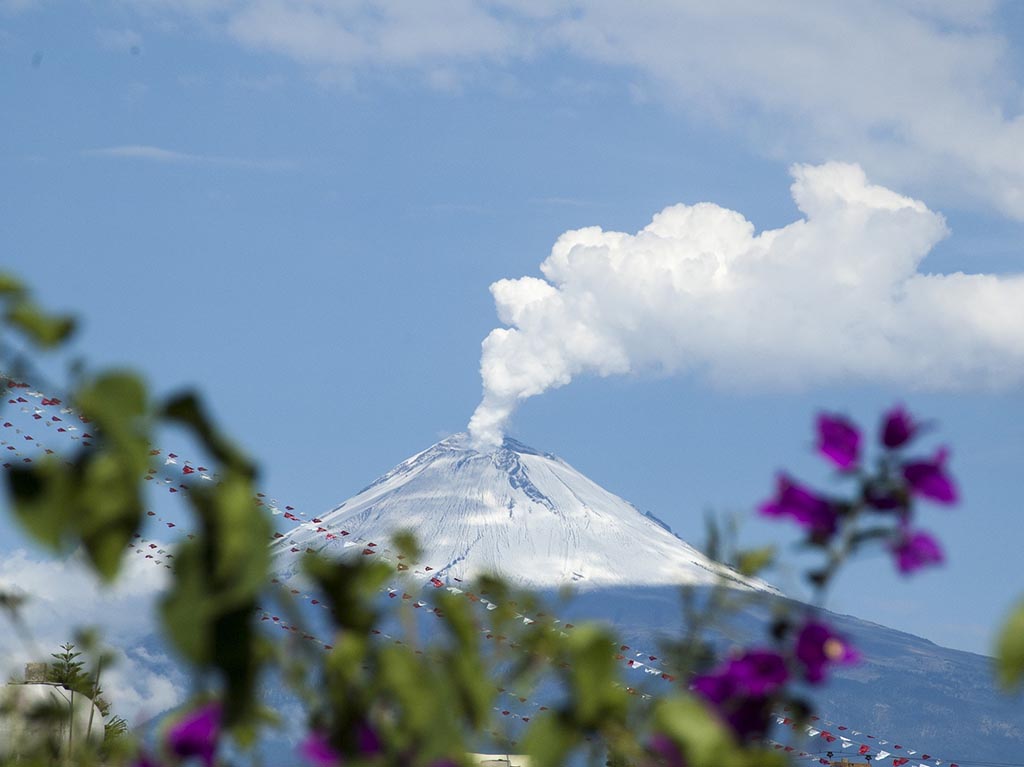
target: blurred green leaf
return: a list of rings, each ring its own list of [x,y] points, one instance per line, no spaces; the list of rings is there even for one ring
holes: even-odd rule
[[[12,466],[6,473],[6,480],[13,506],[13,513],[25,529],[37,540],[53,550],[59,550],[64,543],[72,518],[76,488],[69,469],[53,459],[35,462],[32,466]]]
[[[562,767],[569,753],[582,740],[576,730],[567,723],[561,715],[555,712],[551,712],[534,719],[523,740],[523,744],[531,759],[531,763],[539,767]]]
[[[76,400],[84,413],[100,422],[106,430],[131,432],[135,430],[137,420],[147,414],[147,398],[145,384],[139,376],[128,371],[114,370],[98,376],[83,386],[76,395]]]
[[[408,530],[401,530],[392,537],[392,543],[398,554],[407,559],[414,562],[419,560],[421,554],[420,549],[414,534]]]
[[[80,539],[97,570],[108,580],[116,575],[124,550],[141,523],[144,510],[142,480],[149,462],[149,437],[151,418],[146,386],[140,377],[131,372],[114,370],[104,373],[86,382],[75,395],[75,401],[91,421],[94,447],[80,454],[77,460],[74,534]]]
[[[6,316],[8,323],[23,333],[33,342],[43,348],[50,348],[58,345],[69,337],[75,328],[75,321],[71,316],[48,314],[27,298],[22,298],[7,309]]]
[[[655,725],[658,730],[673,739],[682,747],[689,767],[729,767],[743,761],[737,757],[739,749],[727,727],[700,702],[689,695],[660,700],[655,706]]]
[[[342,629],[348,629],[360,634],[367,634],[379,620],[379,615],[373,604],[373,600],[379,590],[391,576],[392,570],[389,566],[380,562],[368,562],[361,558],[353,561],[333,561],[319,555],[308,555],[303,558],[304,568],[307,574],[315,580],[327,598],[337,625]]]
[[[32,536],[52,550],[59,551],[81,544],[98,574],[109,581],[116,576],[124,551],[142,520],[142,502],[140,494],[141,474],[127,471],[125,464],[111,453],[82,453],[69,465],[53,458],[36,461],[33,465],[12,467],[6,474],[15,516]]]
[[[141,523],[143,516],[143,503],[141,495],[141,473],[134,461],[126,460],[122,453],[102,452],[85,461],[75,507],[77,517],[74,528],[91,561],[101,576],[111,581],[117,574],[122,556],[129,542]]]
[[[1021,601],[1013,610],[1004,624],[997,638],[996,649],[996,670],[999,683],[1006,689],[1013,689],[1019,687],[1024,674],[1024,601]]]
[[[0,296],[8,297],[9,296],[17,297],[25,294],[26,290],[22,282],[12,275],[4,272],[0,272]]]
[[[174,581],[161,606],[164,625],[175,645],[188,659],[199,666],[219,670],[225,685],[224,698],[226,722],[232,725],[245,725],[256,713],[254,687],[267,656],[255,627],[258,599],[267,582],[270,559],[270,521],[256,503],[250,479],[229,469],[219,485],[213,486],[194,486],[189,496],[200,522],[196,537],[179,548],[175,558]]]
[[[255,467],[248,458],[217,429],[206,413],[197,395],[192,392],[186,392],[168,400],[162,411],[163,417],[190,427],[216,459],[226,468],[253,479],[256,473]]]
[[[776,550],[776,546],[765,546],[740,552],[737,561],[737,569],[743,576],[755,576],[773,564],[775,560]]]
[[[622,687],[616,684],[618,667],[613,655],[614,639],[596,625],[589,624],[576,627],[565,641],[573,696],[574,716],[583,728],[599,728],[603,720],[617,720],[626,714],[627,695]]]

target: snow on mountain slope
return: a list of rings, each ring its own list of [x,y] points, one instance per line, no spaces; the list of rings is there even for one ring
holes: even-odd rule
[[[321,517],[320,523],[307,523],[275,547],[284,574],[295,571],[296,557],[291,550],[310,547],[332,553],[350,550],[359,554],[370,540],[383,547],[398,531],[413,531],[423,551],[419,563],[434,567],[430,574],[444,582],[454,578],[465,580],[487,573],[498,573],[517,585],[540,589],[573,583],[577,589],[630,585],[710,584],[723,577],[734,587],[776,592],[765,583],[744,577],[712,561],[624,500],[607,491],[558,458],[507,438],[501,447],[488,452],[474,451],[466,434],[456,434],[405,461],[353,497]],[[324,530],[350,535],[326,538]]]

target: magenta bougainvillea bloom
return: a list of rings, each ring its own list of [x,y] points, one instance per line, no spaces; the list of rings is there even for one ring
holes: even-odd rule
[[[824,680],[827,667],[831,664],[851,664],[859,660],[860,655],[849,643],[825,624],[817,621],[809,620],[804,625],[797,636],[794,654],[803,669],[806,680],[812,683],[819,683]]]
[[[958,498],[956,487],[951,477],[946,471],[945,464],[948,457],[948,452],[947,448],[940,448],[932,460],[921,460],[906,463],[903,467],[903,476],[913,493],[943,504],[954,504]]]
[[[659,759],[657,764],[666,767],[685,767],[685,762],[683,754],[676,742],[667,736],[661,733],[656,733],[652,735],[648,745],[648,750]]]
[[[859,431],[853,423],[842,416],[824,413],[819,415],[817,420],[818,440],[818,450],[840,468],[846,470],[855,468],[859,460],[859,451],[861,436]]]
[[[789,675],[785,660],[780,654],[770,650],[758,650],[754,649],[728,661],[725,665],[710,673],[696,677],[693,682],[693,689],[710,702],[741,740],[763,736],[768,726],[770,714],[770,697],[784,685]]]
[[[760,696],[774,693],[785,683],[789,675],[784,659],[779,653],[769,650],[749,650],[738,658],[730,660],[725,668],[725,673],[733,678],[737,689],[746,695]]]
[[[327,736],[320,732],[311,732],[299,746],[299,753],[304,759],[315,767],[339,767],[341,760],[340,756],[331,745]]]
[[[171,752],[180,757],[198,756],[207,767],[212,767],[220,731],[222,710],[219,702],[213,702],[198,708],[191,712],[173,726],[167,733],[166,742]]]
[[[884,446],[891,449],[899,448],[911,440],[915,435],[919,426],[901,404],[897,405],[884,415],[882,427],[881,438]]]
[[[378,755],[382,750],[382,745],[379,737],[374,729],[365,723],[361,723],[357,728],[356,733],[356,745],[360,755],[367,756]]]
[[[767,516],[790,516],[817,537],[829,537],[835,533],[837,526],[837,514],[832,504],[812,491],[797,484],[785,474],[779,474],[775,498],[759,506],[760,513]]]
[[[944,555],[937,541],[930,535],[922,531],[913,532],[905,530],[898,541],[892,547],[892,551],[895,557],[898,570],[904,574],[909,574],[929,565],[943,563]]]

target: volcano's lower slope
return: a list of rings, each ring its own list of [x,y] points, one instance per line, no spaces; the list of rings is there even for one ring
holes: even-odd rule
[[[287,580],[297,574],[300,554],[309,548],[338,556],[391,556],[389,541],[400,531],[414,532],[422,550],[418,561],[405,573],[423,588],[419,598],[427,600],[435,588],[463,589],[477,576],[496,573],[517,586],[533,589],[555,602],[566,585],[576,593],[562,615],[566,620],[593,619],[606,621],[637,657],[632,672],[655,680],[659,639],[681,630],[679,586],[686,585],[702,590],[720,582],[752,597],[751,604],[736,618],[733,635],[743,642],[763,642],[771,601],[784,599],[776,589],[761,581],[748,579],[713,561],[671,533],[667,527],[591,481],[563,461],[509,439],[493,451],[476,451],[465,435],[455,435],[406,460],[346,502],[301,527],[276,545],[279,576]],[[910,767],[1000,763],[1004,767],[1024,762],[1024,703],[1003,697],[994,688],[990,658],[940,647],[923,639],[848,616],[828,615],[827,619],[850,638],[864,656],[859,665],[837,669],[828,685],[815,691],[818,713],[837,740],[805,743],[804,751],[862,760],[855,743],[878,744],[872,750],[912,759]]]

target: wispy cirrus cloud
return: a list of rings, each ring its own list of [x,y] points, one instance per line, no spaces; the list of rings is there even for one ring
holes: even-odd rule
[[[82,154],[89,157],[111,158],[125,160],[132,160],[171,164],[200,165],[217,166],[231,168],[261,170],[288,170],[294,168],[294,163],[286,160],[267,160],[197,154],[177,151],[150,145],[118,145],[84,150]]]
[[[984,0],[972,3],[877,0],[850,3],[789,0],[768,4],[747,0],[652,0],[642,3],[563,0],[444,0],[435,3],[327,2],[320,0],[157,0],[144,8],[183,15],[251,50],[275,53],[308,66],[318,78],[349,83],[362,72],[397,70],[418,72],[427,86],[440,80],[452,89],[454,81],[555,53],[627,73],[645,95],[673,106],[697,121],[711,121],[758,152],[788,162],[813,162],[841,158],[861,164],[875,179],[936,200],[989,206],[1024,221],[1024,86],[1014,64],[1021,53],[999,24],[999,2]]]
[[[139,33],[131,29],[99,28],[95,33],[97,41],[103,48],[116,52],[129,52],[136,55],[140,52],[143,40]]]

